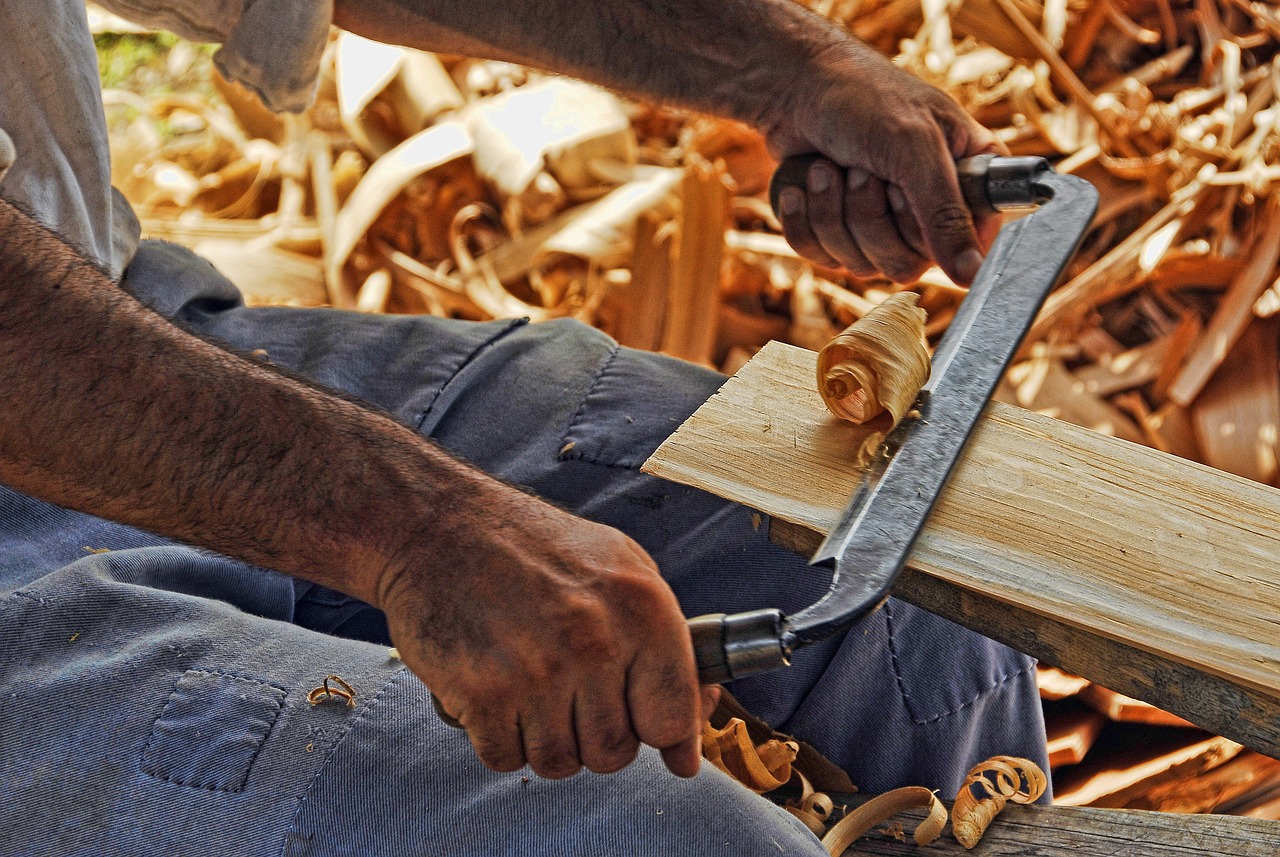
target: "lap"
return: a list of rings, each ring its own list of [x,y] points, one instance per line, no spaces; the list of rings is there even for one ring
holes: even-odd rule
[[[1,769],[6,797],[0,804],[4,841],[24,854],[163,855],[220,852],[251,855],[305,855],[438,853],[481,856],[530,853],[595,854],[606,841],[616,853],[705,854],[728,845],[734,854],[776,854],[775,841],[794,854],[822,854],[817,842],[789,817],[709,768],[689,782],[666,775],[656,754],[647,751],[627,771],[608,777],[585,774],[559,782],[487,771],[475,759],[463,734],[439,723],[421,684],[381,647],[328,636],[249,614],[217,601],[147,585],[179,565],[199,574],[201,559],[183,547],[128,548],[83,558],[14,591],[0,603],[0,667],[6,704],[0,707]],[[307,695],[332,674],[355,689],[354,705],[332,698],[311,705]]]
[[[299,715],[315,712],[297,701],[328,672],[358,677],[357,689],[380,687],[356,722],[375,724],[378,710],[399,712],[369,733],[380,738],[329,745],[331,730],[297,733],[272,725],[250,773],[294,766],[289,785],[271,786],[274,800],[303,811],[271,829],[293,829],[300,854],[326,840],[339,853],[344,830],[403,829],[429,839],[434,809],[403,820],[400,807],[471,807],[509,823],[528,824],[528,837],[550,835],[536,821],[559,785],[484,773],[459,735],[434,721],[422,687],[385,660],[385,648],[338,638],[386,641],[380,613],[346,596],[0,491],[0,591],[21,590],[5,604],[10,634],[27,634],[1,650],[63,657],[56,665],[20,657],[5,666],[6,683],[21,683],[32,706],[3,712],[33,725],[6,762],[11,772],[49,766],[57,736],[79,749],[61,751],[83,778],[105,749],[118,753],[120,797],[79,801],[89,827],[111,806],[125,818],[152,798],[123,797],[143,788],[158,789],[154,811],[194,793],[143,770],[142,753],[174,692],[210,690],[216,700],[243,686]],[[722,381],[721,375],[666,358],[621,348],[598,332],[571,321],[534,325],[370,316],[323,310],[248,309],[207,264],[170,245],[144,244],[126,282],[141,298],[200,332],[373,403],[493,474],[525,485],[584,516],[622,528],[651,552],[689,615],[772,606],[791,612],[823,593],[828,580],[768,540],[768,522],[748,509],[639,473],[639,465]],[[844,637],[798,652],[791,669],[741,682],[734,689],[745,704],[777,726],[812,741],[868,792],[913,782],[951,791],[971,763],[998,751],[1044,760],[1043,729],[1028,659],[908,605],[892,601]],[[649,837],[692,824],[720,836],[712,820],[691,821],[723,786],[709,771],[691,785],[662,776],[647,755],[623,776],[575,778],[579,807],[592,806],[584,838]],[[35,628],[29,593],[69,574],[110,583],[61,589],[67,622]],[[344,790],[364,797],[348,829],[306,812],[335,805]],[[103,747],[102,714],[124,699],[138,708],[129,727]],[[225,811],[279,822],[283,812],[232,791]],[[616,795],[630,789],[646,797],[655,817],[619,815]],[[98,621],[110,645],[67,643],[88,618]],[[104,677],[100,658],[111,653],[153,665]],[[735,809],[777,832],[768,810],[745,792]],[[453,822],[446,829],[498,849],[484,831]],[[62,792],[32,789],[63,809],[73,806],[72,785]],[[424,765],[452,772],[454,780],[423,779]],[[201,744],[179,728],[173,746]],[[111,548],[112,554],[85,557],[85,548]],[[323,774],[314,766],[317,748],[325,748]],[[189,610],[220,619],[192,623]],[[297,734],[321,736],[297,748]]]

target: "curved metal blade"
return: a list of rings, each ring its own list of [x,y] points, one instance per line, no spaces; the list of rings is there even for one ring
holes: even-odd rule
[[[983,410],[1049,291],[1055,285],[1091,221],[1097,206],[1097,192],[1087,181],[1046,170],[1033,179],[1035,190],[1050,199],[1030,215],[1003,227],[934,357],[932,377],[921,393],[913,415],[890,433],[879,461],[866,472],[848,506],[810,562],[834,569],[831,589],[820,601],[783,621],[783,648],[788,651],[837,633],[876,608],[886,598]]]

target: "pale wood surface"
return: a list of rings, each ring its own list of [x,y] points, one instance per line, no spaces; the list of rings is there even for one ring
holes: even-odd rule
[[[1196,724],[1277,758],[1280,753],[1280,491],[1205,467],[1001,404],[991,405],[928,524],[894,593],[1063,668],[1187,718]],[[801,550],[811,550],[842,509],[858,477],[852,458],[863,430],[828,415],[814,389],[814,353],[772,342],[656,452],[644,469],[657,475],[705,489],[769,513],[777,540]]]
[[[1119,810],[1066,807],[1020,806],[1010,804],[999,814],[976,847],[967,852],[951,835],[949,824],[940,839],[923,849],[907,838],[904,843],[881,833],[872,833],[855,843],[846,855],[884,855],[888,857],[923,857],[927,855],[970,855],[974,857],[1224,857],[1275,857],[1280,849],[1280,821],[1217,815],[1194,815],[1132,810]],[[835,796],[837,805],[857,806],[870,798],[862,795]],[[909,831],[920,813],[902,815],[904,825]]]

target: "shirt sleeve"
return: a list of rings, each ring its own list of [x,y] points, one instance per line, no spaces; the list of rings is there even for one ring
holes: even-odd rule
[[[278,111],[300,112],[310,104],[332,17],[333,0],[144,0],[96,0],[101,5],[118,15],[145,26],[168,30],[188,40],[222,44],[213,61],[222,74],[255,90],[269,108]]]

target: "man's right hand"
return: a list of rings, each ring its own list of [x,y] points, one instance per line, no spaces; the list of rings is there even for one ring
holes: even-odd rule
[[[569,776],[583,765],[597,771],[613,771],[630,763],[641,741],[660,749],[670,770],[688,777],[698,770],[701,700],[690,636],[674,596],[643,549],[614,529],[587,522],[470,468],[398,422],[192,337],[141,305],[68,245],[0,197],[0,282],[18,284],[0,291],[0,480],[17,490],[336,588],[384,609],[404,659],[466,728],[482,760],[503,771],[528,763],[543,777]]]
[[[495,483],[480,490],[496,495],[477,517],[461,514],[445,539],[432,532],[429,551],[417,554],[411,543],[385,575],[378,590],[394,641],[407,665],[427,684],[445,709],[463,724],[480,759],[494,770],[512,771],[528,763],[539,776],[561,779],[584,767],[604,774],[631,763],[641,743],[657,747],[671,772],[688,778],[699,770],[701,725],[716,703],[718,689],[699,687],[688,629],[675,598],[645,550],[620,532],[573,516],[524,493]]]

